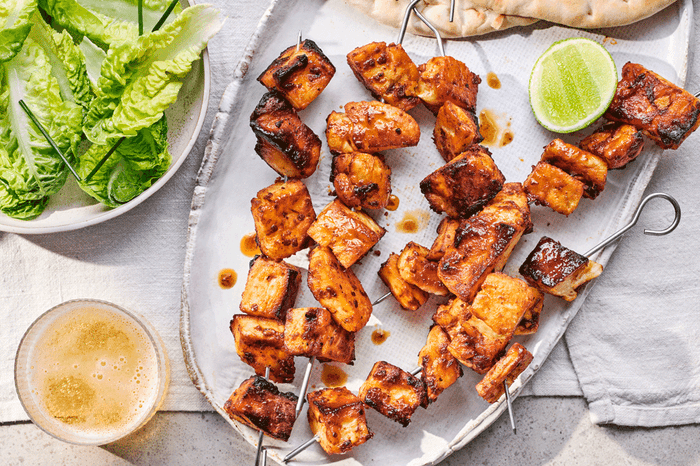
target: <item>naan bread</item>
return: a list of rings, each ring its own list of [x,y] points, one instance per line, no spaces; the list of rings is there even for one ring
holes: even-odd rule
[[[416,6],[440,31],[443,36],[452,38],[478,35],[506,29],[516,26],[526,26],[540,19],[573,27],[586,28],[599,28],[626,25],[646,18],[675,2],[675,0],[474,0],[456,0],[455,22],[449,23],[450,0],[424,0]],[[401,24],[409,0],[346,0],[352,5],[381,22],[398,28]],[[408,25],[408,32],[424,35],[432,35],[432,32],[413,14]]]
[[[501,14],[470,0],[457,0],[454,22],[449,23],[449,16],[450,0],[425,0],[416,6],[433,25],[439,29],[443,38],[457,38],[484,34],[517,26],[524,26],[534,23],[536,19]],[[349,4],[385,24],[399,28],[410,0],[346,0]],[[407,31],[416,34],[433,36],[432,31],[419,20],[416,15],[411,15]]]

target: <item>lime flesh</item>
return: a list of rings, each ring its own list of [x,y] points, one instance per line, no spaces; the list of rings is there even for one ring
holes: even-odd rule
[[[560,133],[567,133],[579,130],[589,125],[605,112],[613,98],[617,87],[617,71],[613,59],[603,46],[592,40],[584,38],[573,38],[555,42],[537,61],[530,76],[529,89],[530,106],[539,123],[549,130]]]

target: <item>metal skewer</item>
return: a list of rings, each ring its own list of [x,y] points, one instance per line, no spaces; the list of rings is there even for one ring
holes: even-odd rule
[[[653,230],[645,229],[643,233],[647,235],[660,236],[665,235],[672,232],[679,224],[681,217],[681,209],[679,203],[671,195],[664,193],[653,193],[643,199],[637,209],[632,219],[629,223],[584,254],[584,256],[591,256],[621,237],[636,224],[642,211],[648,202],[656,198],[662,198],[667,200],[673,205],[675,214],[674,218],[670,226],[662,230]]]
[[[398,44],[402,44],[407,28],[410,17],[412,12],[435,34],[438,44],[439,51],[441,56],[445,56],[442,38],[436,27],[425,18],[422,13],[415,8],[415,7],[420,0],[412,0],[408,6],[405,13],[396,43]]]
[[[254,466],[258,466],[261,458],[261,453],[265,452],[262,457],[263,459],[262,466],[266,466],[266,451],[263,447],[263,438],[264,434],[262,428],[259,433],[257,450],[255,460]],[[269,379],[270,371],[269,365],[265,370],[265,380]]]
[[[302,31],[300,30],[298,34],[298,38],[296,48],[297,53],[300,49],[300,48],[302,41]]]
[[[449,21],[452,22],[454,21],[454,15],[456,0],[451,0],[450,8],[450,12]]]
[[[513,412],[511,397],[507,380],[504,380],[503,383],[507,404],[510,421],[513,432],[513,435],[517,433],[514,417],[514,410]]]
[[[302,383],[295,412],[295,418],[298,418],[304,404],[312,367],[315,361],[315,357],[311,357],[308,362],[305,373]]]

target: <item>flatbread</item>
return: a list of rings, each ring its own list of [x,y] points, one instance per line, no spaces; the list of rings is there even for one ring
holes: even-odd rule
[[[540,19],[573,27],[584,28],[600,28],[626,25],[648,17],[672,4],[676,0],[469,0],[456,0],[456,6],[454,22],[449,23],[450,0],[424,0],[418,3],[417,7],[445,38],[465,37],[484,34],[517,26],[526,26]],[[350,4],[383,23],[395,27],[400,27],[409,0],[346,0]],[[407,32],[423,35],[434,35],[415,15],[411,15]]]
[[[675,2],[674,0],[531,0],[473,0],[473,3],[485,8],[490,8],[497,13],[509,15],[518,14],[578,28],[602,28],[626,25],[646,18],[665,8]]]
[[[422,14],[440,31],[443,38],[455,38],[479,35],[510,28],[516,26],[524,26],[534,23],[536,19],[497,13],[487,7],[481,6],[470,0],[457,0],[454,21],[450,24],[449,19],[450,0],[425,0],[417,5]],[[399,28],[410,0],[345,0],[350,4],[372,17],[385,24]],[[433,36],[432,31],[415,15],[411,15],[407,31],[414,34]]]

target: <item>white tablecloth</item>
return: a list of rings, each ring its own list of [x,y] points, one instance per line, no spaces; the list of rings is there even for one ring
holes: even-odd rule
[[[624,238],[566,336],[567,347],[561,342],[524,392],[533,395],[586,396],[594,423],[648,426],[700,422],[700,301],[699,218],[700,193],[695,184],[700,178],[700,161],[695,154],[700,136],[694,134],[679,151],[666,153],[647,192],[664,191],[676,197],[683,207],[683,219],[677,230],[668,237],[644,237],[642,227],[664,227],[673,214],[667,205],[652,205],[634,230]],[[181,169],[160,191],[132,211],[100,225],[68,233],[35,236],[0,233],[0,317],[0,422],[28,419],[15,395],[13,379],[14,355],[21,336],[35,318],[54,305],[73,298],[96,298],[110,301],[145,315],[163,337],[171,360],[172,378],[163,410],[201,411],[211,409],[190,381],[185,369],[179,341],[180,296],[188,215],[193,185],[219,100],[267,2],[213,0],[228,18],[223,30],[210,43],[212,86],[209,109],[202,134]],[[700,91],[699,67],[692,65],[687,88]]]

